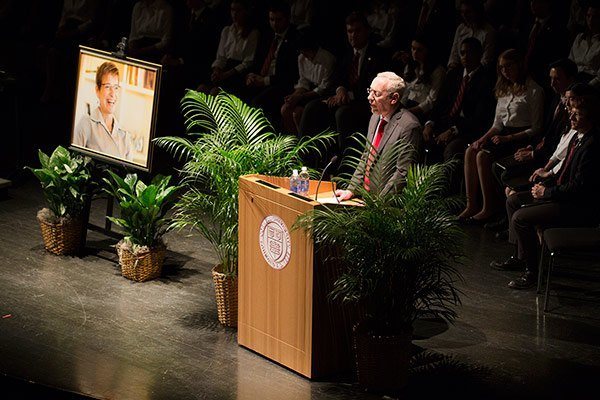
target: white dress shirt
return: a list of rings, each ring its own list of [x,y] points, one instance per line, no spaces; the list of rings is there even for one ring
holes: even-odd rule
[[[418,77],[411,82],[407,82],[404,94],[402,98],[402,101],[405,105],[408,100],[418,103],[418,107],[425,113],[429,112],[433,107],[446,74],[444,67],[440,65],[432,71],[429,82],[419,82]],[[419,76],[423,72],[417,72],[417,76]]]
[[[564,160],[566,157],[570,141],[574,135],[577,131],[571,128],[566,134],[562,135],[556,149],[550,158],[550,161],[559,161],[552,169],[552,173],[556,175],[560,169]]]
[[[483,49],[483,53],[481,63],[484,65],[492,65],[494,64],[496,33],[493,27],[489,23],[485,23],[483,26],[473,28],[462,23],[456,28],[454,39],[449,58],[448,66],[456,66],[461,64],[460,57],[460,47],[463,40],[469,37],[473,37],[477,39],[481,42]]]
[[[223,28],[218,46],[216,58],[212,65],[213,69],[214,67],[224,69],[230,59],[241,62],[233,68],[239,72],[249,69],[253,64],[259,36],[258,30],[254,29],[244,38],[234,24]]]
[[[312,90],[320,95],[324,95],[331,89],[332,85],[331,79],[333,74],[336,60],[334,56],[328,51],[319,47],[313,60],[309,59],[302,54],[300,54],[298,58],[299,80],[295,87],[296,88],[303,88],[307,90]]]
[[[511,94],[498,98],[493,127],[500,132],[506,127],[516,128],[529,126],[526,132],[528,136],[534,136],[541,132],[543,124],[543,108],[544,106],[543,89],[529,77],[526,82],[526,89],[524,93],[519,95]]]
[[[600,34],[596,34],[590,37],[584,33],[581,33],[576,36],[570,51],[569,58],[577,64],[579,72],[586,73],[594,77],[590,83],[592,85],[596,87],[600,86]]]
[[[157,39],[158,41],[155,47],[160,50],[165,49],[170,43],[172,39],[172,35],[173,13],[171,5],[164,0],[150,0],[148,1],[138,1],[135,5],[132,12],[131,28],[129,38],[130,41],[145,38]]]

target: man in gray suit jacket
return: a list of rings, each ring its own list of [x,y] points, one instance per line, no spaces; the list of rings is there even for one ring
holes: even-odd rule
[[[354,174],[349,187],[345,190],[336,190],[336,196],[341,200],[347,200],[353,197],[357,185],[362,185],[368,190],[379,190],[382,194],[399,191],[404,185],[409,166],[415,162],[422,143],[422,128],[417,118],[410,112],[402,107],[400,101],[405,89],[405,83],[403,79],[393,72],[382,72],[376,76],[368,90],[368,100],[373,114],[370,120],[367,138],[368,142],[360,164]],[[371,148],[376,149],[378,154],[382,154],[387,147],[391,147],[400,139],[412,145],[412,151],[399,153],[395,172],[389,181],[385,183],[384,188],[374,188],[365,173],[369,168],[367,164],[371,155]]]

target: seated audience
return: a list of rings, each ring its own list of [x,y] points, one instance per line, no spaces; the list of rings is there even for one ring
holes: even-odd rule
[[[211,64],[212,70],[209,83],[200,84],[198,90],[214,94],[221,88],[234,94],[238,94],[244,88],[246,75],[253,65],[259,38],[259,32],[253,26],[250,14],[249,4],[244,0],[232,0],[230,10],[232,24],[224,27],[221,33],[215,61]]]
[[[568,45],[569,39],[567,30],[560,21],[560,16],[555,13],[553,7],[552,0],[530,0],[530,10],[534,18],[534,22],[526,37],[522,37],[522,47],[524,50],[526,70],[537,83],[547,88],[547,69],[549,64],[556,60],[566,57],[568,53]]]
[[[369,103],[364,96],[371,82],[383,66],[383,52],[370,39],[370,29],[366,18],[360,14],[352,13],[346,19],[346,32],[349,46],[333,78],[337,88],[335,94],[324,100],[316,99],[307,104],[300,125],[300,134],[305,135],[313,135],[332,126],[340,135],[341,150],[345,148],[346,141],[353,133],[365,130],[370,113]]]
[[[479,40],[473,37],[464,38],[460,47],[460,66],[449,71],[447,75],[429,119],[426,123],[423,132],[424,141],[430,152],[430,157],[436,160],[441,158],[445,161],[455,157],[463,158],[464,152],[468,144],[475,140],[489,125],[494,115],[495,99],[493,95],[493,82],[489,72],[481,64],[483,49]]]
[[[534,286],[537,279],[539,244],[537,232],[538,227],[566,227],[597,226],[600,220],[600,208],[597,203],[600,192],[600,147],[598,126],[600,111],[596,98],[586,98],[571,109],[571,126],[576,132],[570,141],[565,159],[560,170],[554,179],[542,181],[534,184],[531,190],[513,194],[506,200],[506,207],[509,218],[509,241],[516,245],[515,254],[505,261],[491,263],[492,268],[503,270],[521,269],[523,273],[520,277],[509,282],[508,286],[513,289],[526,289]]]
[[[218,34],[214,13],[207,5],[205,0],[187,0],[183,26],[180,29],[180,33],[173,49],[166,54],[161,61],[164,66],[171,69],[179,78],[186,88],[195,88],[200,77],[206,81],[210,75],[211,69],[211,61],[206,55],[216,53]]]
[[[471,37],[478,39],[483,48],[483,54],[481,60],[481,65],[493,65],[495,60],[495,29],[485,20],[485,12],[482,0],[461,0],[460,13],[463,21],[456,29],[448,63],[448,68],[452,68],[459,67],[461,63],[460,52],[460,47],[464,39]]]
[[[298,63],[299,79],[292,92],[284,98],[284,103],[281,108],[282,124],[283,130],[287,133],[294,134],[298,134],[301,120],[305,105],[312,100],[317,99],[323,99],[332,94],[333,90],[332,76],[334,71],[336,60],[333,54],[319,46],[317,40],[312,31],[305,29],[299,39],[298,47],[301,53],[298,57]]]
[[[272,122],[275,116],[279,116],[279,109],[283,101],[284,96],[292,91],[294,85],[298,80],[298,58],[297,39],[298,33],[295,27],[290,23],[290,8],[285,2],[273,4],[269,9],[268,14],[269,22],[272,32],[266,40],[260,55],[256,58],[263,61],[256,65],[261,69],[248,74],[245,80],[246,90],[253,106],[262,108]]]
[[[485,134],[471,144],[465,154],[464,166],[466,197],[467,202],[466,207],[459,216],[459,220],[472,223],[480,223],[492,217],[499,210],[502,197],[497,190],[496,184],[493,178],[491,166],[495,160],[513,153],[519,148],[541,132],[543,125],[543,107],[544,101],[542,88],[525,73],[522,56],[515,50],[510,48],[500,55],[497,66],[498,74],[495,93],[498,100],[493,124]],[[484,201],[479,203],[478,195],[480,191]]]
[[[300,29],[312,26],[314,6],[312,0],[290,0],[291,13],[291,22]]]
[[[589,83],[596,88],[600,90],[600,6],[597,2],[587,8],[586,19],[586,25],[587,29],[583,32],[577,35],[570,50],[569,58],[577,64],[581,79]]]
[[[133,7],[131,22],[131,29],[129,34],[128,55],[132,57],[155,62],[159,62],[169,49],[172,44],[173,16],[172,6],[165,0],[140,0]]]
[[[403,76],[406,83],[406,89],[401,100],[405,107],[422,120],[426,120],[436,100],[445,76],[445,68],[437,62],[436,55],[432,52],[431,39],[424,36],[416,36],[411,43],[411,58],[405,67]]]

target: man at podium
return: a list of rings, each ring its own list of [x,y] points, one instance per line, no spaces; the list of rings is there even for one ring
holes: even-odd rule
[[[394,191],[398,191],[402,189],[409,166],[417,160],[417,156],[422,140],[422,127],[416,116],[402,106],[400,100],[403,95],[406,86],[404,80],[396,74],[388,71],[379,73],[372,82],[367,91],[372,114],[369,125],[367,139],[371,146],[367,144],[360,163],[353,176],[349,187],[344,190],[336,190],[336,195],[340,201],[351,199],[355,194],[356,186],[362,184],[366,190],[376,189],[383,194]],[[413,151],[399,156],[396,165],[396,170],[390,180],[386,182],[383,188],[376,188],[371,184],[368,175],[375,157],[372,153],[376,151],[381,154],[386,147],[394,145],[398,140],[403,140],[413,146]]]

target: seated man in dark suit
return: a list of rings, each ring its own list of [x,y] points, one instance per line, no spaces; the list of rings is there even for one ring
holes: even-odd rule
[[[493,94],[493,83],[489,73],[481,64],[483,49],[479,39],[471,37],[463,40],[460,46],[460,53],[461,67],[451,69],[448,73],[432,112],[430,120],[426,122],[423,132],[423,137],[433,159],[443,158],[444,162],[453,158],[462,158],[467,144],[478,138],[481,132],[485,131],[490,124],[494,116],[495,100]]]
[[[528,191],[515,193],[505,201],[509,220],[509,242],[516,244],[516,254],[503,262],[492,262],[490,267],[501,270],[524,269],[523,274],[518,278],[509,282],[508,287],[515,289],[526,289],[535,286],[537,272],[539,244],[536,229],[540,227],[564,227],[597,226],[600,219],[600,208],[598,204],[600,193],[600,135],[598,128],[600,110],[597,98],[589,97],[584,99],[572,108],[570,116],[572,129],[577,130],[569,144],[566,158],[554,179],[537,183]]]
[[[345,54],[335,73],[336,93],[324,100],[318,99],[307,104],[300,125],[300,135],[313,135],[332,126],[340,135],[339,145],[342,152],[348,144],[347,139],[355,132],[363,131],[367,128],[366,123],[370,115],[369,104],[363,96],[372,80],[382,68],[384,55],[382,50],[370,41],[370,28],[365,17],[356,13],[352,13],[346,19],[346,32],[348,41],[350,45]]]
[[[260,50],[257,57],[259,70],[248,74],[245,81],[248,96],[253,106],[262,108],[271,121],[278,116],[283,99],[293,88],[298,79],[298,65],[297,32],[295,27],[290,22],[290,8],[285,2],[271,4],[268,12],[269,22],[272,32]]]

